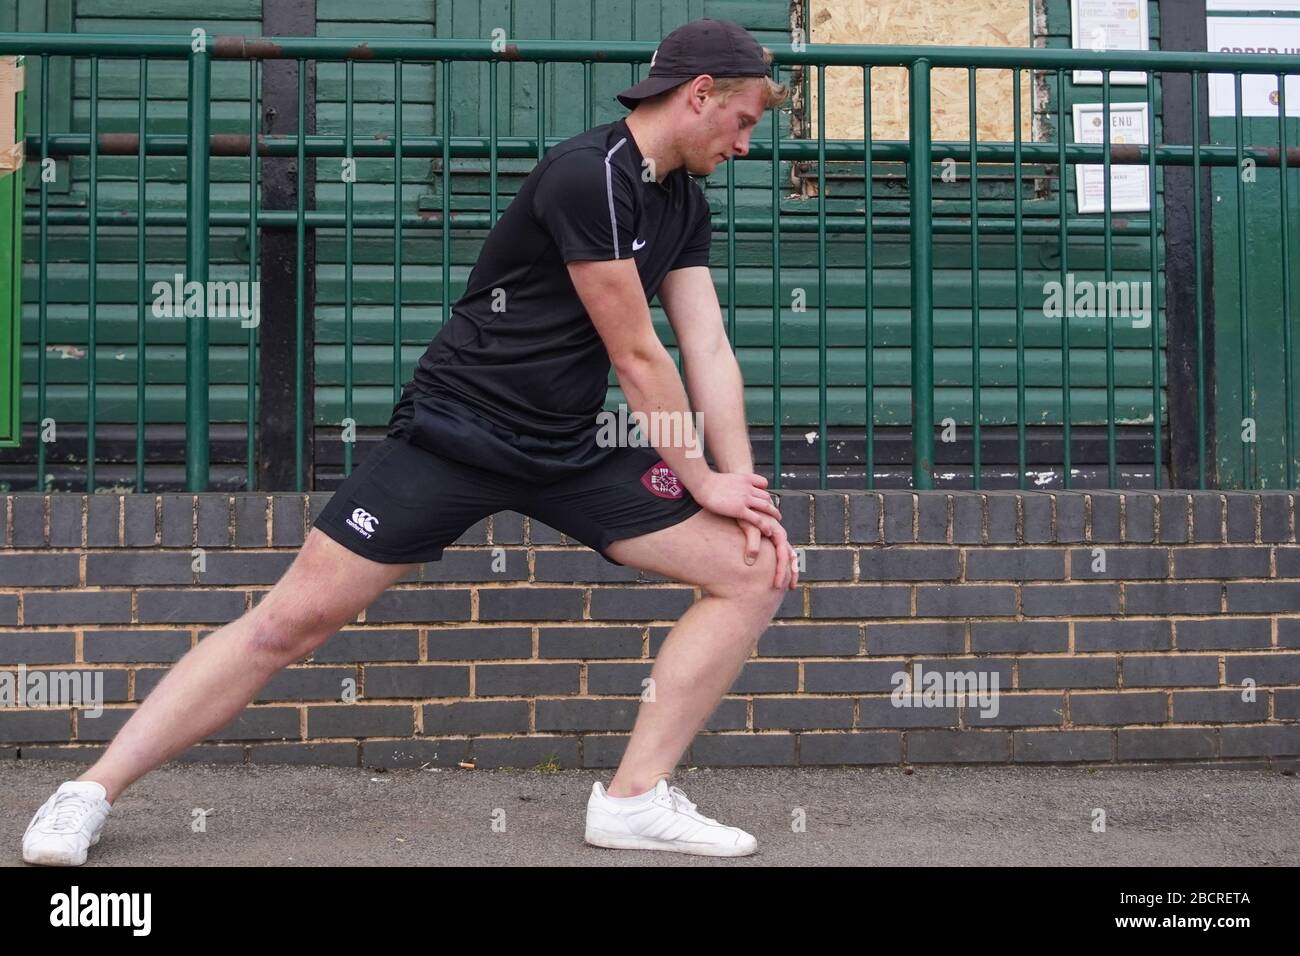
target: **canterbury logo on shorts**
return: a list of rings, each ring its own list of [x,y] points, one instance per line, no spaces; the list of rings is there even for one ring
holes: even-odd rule
[[[658,497],[670,499],[679,499],[683,496],[684,490],[678,478],[669,466],[662,459],[645,472],[641,478],[641,484]]]
[[[346,523],[364,537],[368,539],[372,536],[378,525],[378,519],[361,508],[356,508]]]

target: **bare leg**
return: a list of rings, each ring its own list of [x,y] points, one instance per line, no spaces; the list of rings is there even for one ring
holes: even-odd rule
[[[608,793],[616,798],[642,793],[653,787],[659,778],[670,776],[682,755],[733,683],[787,592],[772,586],[776,559],[771,539],[763,538],[757,562],[749,567],[743,561],[744,535],[735,521],[703,510],[682,523],[652,533],[617,541],[607,549],[611,557],[625,564],[702,587],[705,594],[682,615],[661,648],[651,672],[655,700],[642,702],[629,743]]]
[[[417,565],[379,563],[360,557],[314,528],[293,563],[267,595],[253,609],[204,638],[171,668],[113,739],[105,754],[78,779],[101,783],[111,803],[133,782],[232,721],[277,671],[306,656],[357,615],[393,583]]]

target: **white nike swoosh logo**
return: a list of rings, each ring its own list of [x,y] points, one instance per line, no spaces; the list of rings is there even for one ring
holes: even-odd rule
[[[632,249],[636,251],[642,248],[646,244],[644,240],[634,240],[632,244]]]

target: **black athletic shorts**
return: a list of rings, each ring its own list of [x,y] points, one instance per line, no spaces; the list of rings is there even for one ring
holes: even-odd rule
[[[365,457],[333,494],[313,525],[360,556],[382,563],[418,563],[440,559],[444,548],[457,540],[471,526],[489,515],[508,510],[528,515],[599,552],[610,563],[622,565],[604,553],[611,542],[672,526],[702,509],[653,447],[617,447],[600,463],[578,474],[539,484],[535,475],[486,469],[434,454],[409,440],[410,434],[394,426],[387,437]]]

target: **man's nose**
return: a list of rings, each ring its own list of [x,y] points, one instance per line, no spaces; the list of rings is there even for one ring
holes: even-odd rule
[[[742,157],[748,154],[750,135],[747,131],[737,143],[734,148],[736,155]]]

